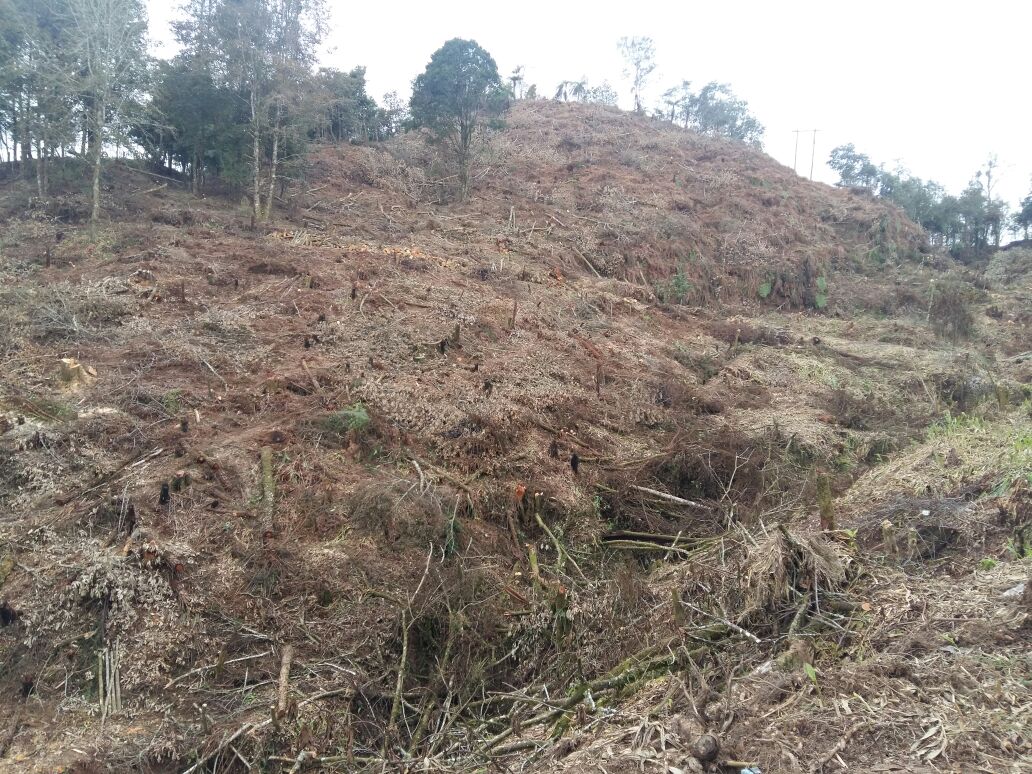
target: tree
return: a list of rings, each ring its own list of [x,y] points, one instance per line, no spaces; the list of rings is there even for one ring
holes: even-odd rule
[[[412,119],[415,125],[427,129],[433,141],[449,149],[455,157],[458,167],[459,195],[464,201],[469,193],[469,169],[473,147],[488,121],[501,115],[508,106],[496,64],[491,55],[474,41],[455,38],[448,41],[433,54],[424,72],[414,80],[410,106]]]
[[[185,19],[173,27],[184,50],[184,61],[199,84],[210,84],[198,98],[205,100],[205,109],[191,118],[177,114],[166,115],[179,138],[205,138],[204,147],[196,146],[189,165],[196,171],[212,165],[232,183],[249,186],[253,221],[269,219],[284,163],[301,164],[303,143],[313,125],[317,125],[325,105],[318,100],[317,80],[312,77],[312,64],[325,27],[325,0],[188,0]]]
[[[67,10],[71,24],[77,68],[72,76],[73,87],[85,101],[85,123],[89,139],[89,153],[92,170],[92,201],[90,221],[90,237],[95,239],[100,207],[100,184],[102,159],[105,145],[123,136],[129,124],[129,114],[141,101],[146,75],[145,37],[147,28],[145,11],[141,0],[68,0]]]
[[[624,76],[631,80],[632,94],[634,100],[635,110],[638,114],[643,113],[642,92],[649,76],[655,69],[655,46],[651,37],[623,37],[618,42],[618,47],[626,62]]]
[[[657,110],[657,115],[671,122],[687,126],[688,120],[688,108],[694,95],[691,89],[691,81],[683,80],[679,85],[669,88],[662,94],[663,105],[662,109]]]
[[[1024,240],[1028,240],[1032,231],[1032,191],[1025,198],[1021,200],[1019,208],[1012,217],[1012,224],[1014,229],[1023,231]]]
[[[557,87],[553,99],[557,101],[570,102],[580,102],[612,106],[616,106],[618,102],[618,95],[609,82],[605,81],[595,86],[590,85],[585,76],[578,80],[563,80]]]
[[[618,94],[608,81],[604,81],[596,86],[589,86],[585,91],[583,101],[589,103],[616,107],[618,103]]]
[[[587,79],[582,77],[582,79],[576,81],[572,80],[563,80],[557,87],[554,97],[556,101],[561,101],[565,102],[582,100],[587,92]]]
[[[1000,245],[1003,227],[1006,217],[1006,205],[1002,201],[992,199],[994,174],[999,166],[997,154],[990,154],[984,168],[976,173],[976,180],[983,188],[987,205],[987,215],[994,244],[997,249]]]
[[[749,112],[748,104],[733,93],[729,85],[724,83],[709,82],[698,93],[690,96],[684,109],[686,127],[708,136],[719,136],[743,142],[757,147],[761,145],[765,127]]]
[[[399,133],[409,119],[408,105],[399,97],[397,91],[392,90],[384,94],[381,112],[381,122],[383,129],[383,136],[377,139],[384,139]]]
[[[525,67],[521,65],[514,68],[508,79],[510,87],[510,92],[513,99],[518,100],[523,98],[524,73]]]
[[[316,97],[320,107],[316,132],[327,134],[336,141],[380,139],[383,133],[383,117],[377,104],[366,92],[365,67],[356,67],[348,73],[331,68],[321,68],[315,77]]]
[[[878,182],[880,174],[878,167],[874,165],[868,156],[858,152],[853,144],[849,143],[832,149],[828,162],[828,166],[839,174],[839,185],[847,187],[861,187],[876,192]]]

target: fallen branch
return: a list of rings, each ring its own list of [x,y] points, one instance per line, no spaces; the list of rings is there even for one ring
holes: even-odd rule
[[[675,496],[671,494],[650,488],[637,485],[631,485],[631,488],[641,492],[649,494],[659,498],[676,504],[703,509],[706,507],[700,503]]]
[[[264,531],[271,534],[274,530],[274,486],[275,488],[273,471],[272,448],[264,445],[261,449],[261,476],[262,500],[265,522]]]
[[[868,727],[872,723],[868,719],[858,723],[846,731],[845,733],[833,747],[813,764],[809,767],[809,774],[817,774],[823,770],[824,766],[832,760],[837,755],[844,750],[853,736],[860,731]]]
[[[573,251],[591,270],[596,276],[601,279],[603,277],[586,256],[577,249],[577,247],[571,244],[571,247]]]
[[[289,679],[294,653],[294,647],[289,644],[284,647],[278,684],[278,693],[277,714],[282,717],[286,712],[288,707],[289,691]]]
[[[196,774],[204,767],[207,762],[218,755],[240,737],[247,733],[259,730],[271,724],[274,721],[271,717],[259,722],[249,722],[242,725],[230,736],[222,741],[213,749],[199,758],[197,762],[182,772],[182,774]],[[349,686],[325,691],[313,695],[297,703],[299,708],[314,702],[346,693],[354,692],[354,688]]]
[[[577,563],[566,550],[552,531],[543,520],[539,513],[535,513],[535,519],[540,527],[542,528],[552,541],[556,549],[561,562],[564,557],[569,560],[583,581],[587,581],[586,577]]]
[[[657,645],[642,652],[647,653],[662,649],[661,655],[639,659],[633,657],[625,661],[618,669],[624,668],[616,674],[611,673],[588,683],[582,683],[573,689],[570,695],[556,706],[519,723],[518,727],[523,729],[549,722],[572,710],[585,699],[586,695],[597,696],[604,693],[614,692],[658,672],[669,671],[679,665],[696,661],[708,650],[708,646],[700,646],[692,650],[680,654],[670,651],[668,642],[664,647]],[[491,737],[485,742],[480,751],[480,755],[487,755],[515,732],[516,727],[510,723],[509,727]]]
[[[189,677],[215,668],[231,664],[252,660],[263,657],[270,654],[272,650],[268,650],[261,653],[247,656],[240,657],[219,663],[207,665],[193,669],[175,678],[169,680],[165,687],[166,690]]]

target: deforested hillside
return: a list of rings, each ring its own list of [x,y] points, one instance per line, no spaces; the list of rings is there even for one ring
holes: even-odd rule
[[[194,197],[176,178],[113,162],[97,239],[88,239],[88,182],[53,170],[54,194],[41,199],[25,180],[2,183],[0,455],[0,768],[13,771],[835,771],[1019,771],[1030,764],[1027,557],[1032,550],[1030,288],[1003,252],[981,273],[931,249],[920,229],[888,203],[801,179],[759,151],[608,108],[524,99],[488,137],[473,169],[471,198],[455,203],[449,160],[415,131],[375,144],[316,144],[267,225],[259,224],[231,189]]]

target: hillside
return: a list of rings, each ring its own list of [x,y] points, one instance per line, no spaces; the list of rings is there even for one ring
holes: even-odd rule
[[[321,770],[726,771],[1023,771],[1029,766],[1029,595],[999,596],[1029,576],[1032,509],[1032,286],[1017,253],[1001,253],[979,274],[929,250],[919,229],[886,204],[801,179],[760,152],[599,107],[519,102],[484,150],[469,203],[446,203],[443,163],[415,133],[373,146],[317,145],[305,180],[284,190],[277,222],[257,232],[230,195],[194,198],[173,182],[112,164],[101,239],[91,245],[83,223],[86,199],[73,177],[46,203],[23,182],[3,183],[0,303],[0,659],[6,706],[0,710],[0,771],[281,771]],[[973,329],[956,342],[937,336],[928,304],[954,282],[963,287]],[[817,512],[831,504],[837,524],[822,531]]]

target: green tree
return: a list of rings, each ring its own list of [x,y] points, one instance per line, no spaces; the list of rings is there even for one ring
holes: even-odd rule
[[[469,171],[474,145],[488,121],[501,115],[508,106],[496,64],[491,55],[474,41],[455,38],[448,41],[433,54],[424,72],[414,80],[410,107],[413,124],[427,129],[433,141],[445,147],[453,154],[458,166],[459,196],[463,201],[468,197],[470,185]]]
[[[579,81],[567,80],[561,82],[557,87],[554,97],[556,101],[571,102],[569,101],[616,106],[618,102],[618,95],[609,82],[605,81],[595,86],[590,85],[586,78],[582,77]]]
[[[880,174],[878,167],[874,164],[868,156],[857,151],[853,143],[849,143],[832,149],[828,162],[828,166],[839,174],[839,186],[866,188],[876,193]]]
[[[565,102],[574,101],[581,101],[587,93],[587,81],[585,77],[579,80],[563,80],[557,87],[554,97],[556,101],[561,101]]]
[[[657,114],[668,121],[686,126],[688,119],[688,110],[693,94],[690,81],[684,80],[679,85],[669,88],[662,95],[663,104],[662,108],[657,110]]]
[[[317,96],[321,108],[318,132],[327,134],[336,141],[380,139],[382,132],[380,109],[366,91],[365,67],[357,67],[347,73],[331,68],[321,68],[316,76]]]
[[[618,94],[608,81],[603,80],[599,85],[587,87],[584,94],[583,101],[587,103],[597,104],[615,107],[618,103]]]
[[[1019,208],[1012,217],[1012,225],[1015,231],[1022,230],[1025,241],[1030,238],[1030,231],[1032,231],[1032,191],[1020,202]]]
[[[618,48],[627,63],[623,75],[631,81],[632,94],[634,101],[634,110],[639,114],[643,112],[642,92],[650,75],[655,69],[655,46],[652,37],[622,37],[618,42]]]
[[[760,147],[765,128],[749,111],[747,103],[735,95],[728,84],[709,82],[696,94],[689,96],[684,108],[685,126],[705,135],[724,137]]]
[[[523,98],[525,78],[524,74],[525,66],[519,65],[513,69],[512,73],[508,76],[509,88],[511,97],[515,100],[519,100]]]
[[[253,221],[269,219],[279,185],[282,189],[284,163],[300,167],[304,142],[324,106],[316,97],[318,81],[311,76],[316,49],[324,34],[326,9],[324,0],[189,0],[184,20],[173,26],[184,49],[184,64],[193,73],[172,73],[181,85],[193,78],[202,87],[196,97],[205,105],[188,117],[177,111],[165,114],[178,138],[186,142],[200,138],[189,163],[196,170],[214,167],[232,183],[249,187]]]

